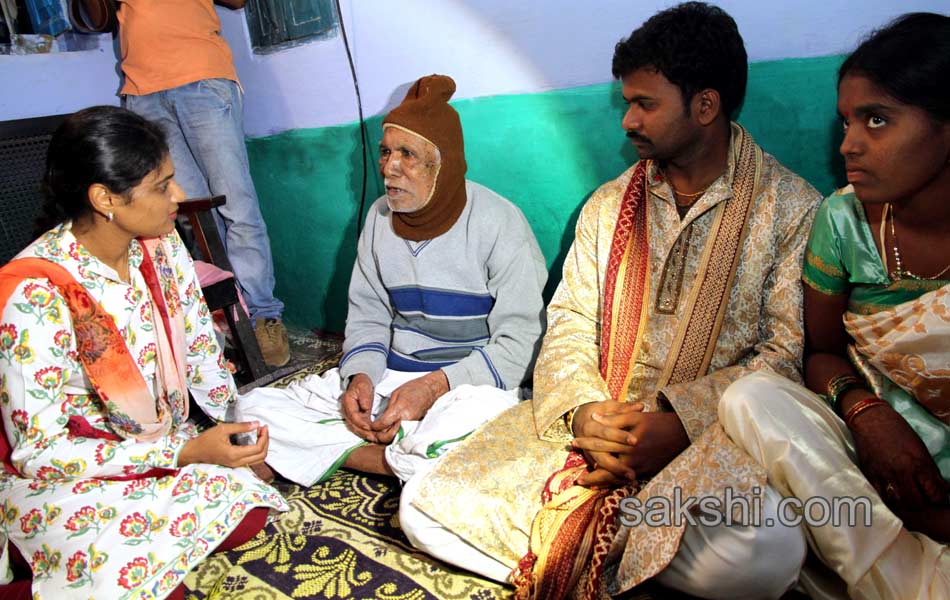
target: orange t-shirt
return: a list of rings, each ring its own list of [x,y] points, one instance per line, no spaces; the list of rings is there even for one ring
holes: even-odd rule
[[[125,77],[122,94],[143,95],[173,88],[204,79],[223,78],[237,81],[231,50],[222,36],[220,23],[211,0],[120,0],[118,14],[122,67]]]

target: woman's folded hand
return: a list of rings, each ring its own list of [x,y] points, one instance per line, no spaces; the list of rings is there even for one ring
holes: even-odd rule
[[[269,440],[268,428],[256,422],[246,422],[244,423],[222,423],[203,432],[196,437],[189,440],[179,454],[178,464],[179,468],[194,463],[214,464],[229,467],[242,467],[264,462],[266,458]],[[236,445],[231,442],[231,435],[250,432],[255,430],[259,433],[256,443],[249,445]]]

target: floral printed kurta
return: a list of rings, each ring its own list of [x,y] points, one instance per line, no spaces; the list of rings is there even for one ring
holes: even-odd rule
[[[175,471],[179,452],[196,431],[192,425],[176,419],[170,434],[153,442],[73,437],[65,425],[71,417],[81,417],[93,428],[112,435],[100,401],[77,356],[69,309],[57,290],[44,279],[28,279],[19,284],[0,316],[0,401],[5,435],[12,448],[13,465],[23,476],[0,475],[0,581],[7,573],[7,539],[14,543],[32,567],[34,598],[163,598],[175,589],[187,573],[233,531],[250,509],[260,506],[285,509],[286,505],[277,491],[261,482],[249,471],[197,463]],[[148,386],[154,390],[157,365],[155,327],[147,285],[140,271],[144,252],[137,240],[130,243],[129,284],[78,244],[67,223],[46,233],[18,256],[45,258],[65,268],[111,314]],[[163,238],[168,256],[155,262],[169,313],[183,312],[187,336],[187,384],[196,401],[209,416],[220,420],[237,393],[216,340],[192,262],[176,232]],[[105,479],[132,476],[156,469],[170,469],[164,475],[122,481]]]
[[[729,440],[717,419],[719,397],[732,381],[757,369],[768,369],[798,381],[803,346],[801,262],[810,226],[821,197],[811,186],[766,154],[728,306],[707,375],[694,381],[656,388],[699,268],[714,216],[714,207],[732,197],[733,153],[726,171],[680,219],[671,188],[653,164],[646,171],[650,216],[650,275],[649,306],[640,354],[635,357],[627,400],[644,402],[647,410],[675,410],[692,444],[643,487],[637,496],[643,501],[654,496],[672,498],[677,487],[684,497],[722,496],[727,487],[740,497],[765,486],[765,471]],[[532,521],[541,507],[541,492],[549,475],[563,466],[572,437],[562,418],[572,407],[610,398],[599,369],[604,280],[620,204],[634,170],[633,166],[620,177],[601,186],[584,206],[577,223],[575,240],[565,260],[563,278],[548,308],[547,331],[534,373],[534,400],[516,406],[482,427],[444,458],[423,482],[413,505],[482,551],[512,568],[527,551]],[[675,556],[684,527],[623,527],[614,543],[612,560],[617,563],[610,591],[625,590],[658,573]]]

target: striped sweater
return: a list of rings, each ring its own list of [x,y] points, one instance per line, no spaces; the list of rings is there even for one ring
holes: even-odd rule
[[[467,204],[451,230],[431,240],[413,242],[397,237],[392,229],[385,196],[371,206],[360,240],[349,290],[349,304],[340,374],[344,381],[358,373],[366,373],[376,385],[386,368],[403,371],[444,370],[451,389],[463,384],[491,385],[504,389],[515,389],[529,376],[540,342],[543,326],[543,304],[541,293],[547,277],[544,259],[528,223],[518,208],[482,185],[466,181]]]

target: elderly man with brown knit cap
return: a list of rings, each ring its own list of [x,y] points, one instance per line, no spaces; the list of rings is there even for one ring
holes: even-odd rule
[[[462,131],[458,113],[447,103],[456,89],[452,78],[433,74],[413,83],[402,103],[384,118],[379,167],[387,191],[368,211],[349,288],[349,309],[341,365],[323,376],[310,378],[285,390],[261,389],[240,401],[239,418],[269,423],[271,434],[268,465],[287,478],[307,486],[326,479],[340,467],[398,476],[403,482],[428,469],[442,455],[481,424],[518,402],[520,386],[528,379],[542,333],[543,305],[541,292],[546,280],[545,262],[530,227],[518,207],[483,186],[467,180]]]

